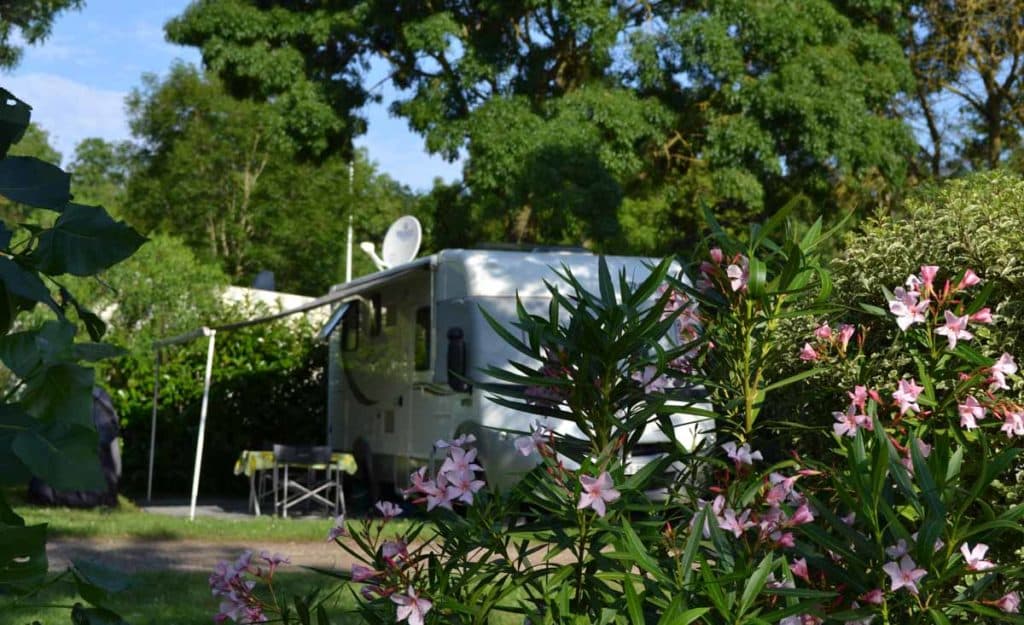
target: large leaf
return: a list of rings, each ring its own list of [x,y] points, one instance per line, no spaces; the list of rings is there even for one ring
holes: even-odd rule
[[[98,437],[95,429],[74,424],[38,422],[35,428],[22,431],[15,435],[11,447],[15,455],[28,467],[32,474],[41,478],[58,490],[75,490],[98,491],[106,489],[106,484],[99,464],[98,449]]]
[[[37,274],[27,270],[9,258],[0,255],[0,279],[10,294],[35,302],[43,302],[58,314],[62,316],[62,312],[53,299],[50,292]]]
[[[92,405],[91,393],[94,382],[94,373],[92,369],[68,362],[48,366],[28,381],[25,391],[21,398],[21,404],[29,413],[40,419],[76,424],[88,427],[94,426],[91,415]]]
[[[20,432],[29,430],[36,426],[37,421],[15,404],[0,404],[0,486],[23,486],[31,478],[31,474],[25,464],[16,457],[11,450],[15,438]]]
[[[70,175],[54,165],[33,157],[7,157],[0,161],[0,194],[13,201],[37,207],[60,211],[71,200],[70,187]]]
[[[4,526],[0,532],[0,588],[9,585],[20,586],[38,583],[45,577],[48,567],[45,547],[46,535],[46,524],[30,526]]]
[[[0,158],[5,157],[11,145],[18,142],[23,136],[30,122],[31,114],[31,107],[16,97],[6,89],[0,88]]]
[[[147,239],[122,221],[116,221],[102,208],[71,203],[57,220],[52,229],[46,230],[39,236],[38,245],[32,254],[31,259],[42,273],[56,275],[68,273],[79,276],[91,276],[132,255]]]
[[[72,572],[79,595],[93,605],[103,607],[111,595],[124,591],[131,586],[131,579],[118,571],[103,566],[90,561],[76,560],[73,564]]]

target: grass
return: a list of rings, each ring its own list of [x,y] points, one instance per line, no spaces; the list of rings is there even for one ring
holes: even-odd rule
[[[131,588],[112,596],[109,606],[131,625],[209,625],[220,604],[210,593],[206,573],[149,572],[134,574]],[[45,625],[71,623],[70,608],[79,599],[72,584],[62,582],[46,589],[34,597],[19,602],[0,596],[0,625],[27,625],[37,621]],[[281,571],[275,575],[275,586],[279,595],[290,596],[297,594],[304,595],[317,586],[333,589],[332,580],[312,573],[288,572]],[[347,625],[361,622],[358,617],[350,612],[356,603],[348,590],[342,589],[325,603],[332,625]]]
[[[184,518],[148,513],[136,507],[128,500],[122,498],[122,505],[116,509],[98,509],[88,510],[44,507],[16,504],[13,509],[29,524],[48,523],[50,537],[79,538],[131,538],[145,540],[180,540],[191,539],[218,542],[323,542],[334,521],[326,518],[285,519],[267,516],[238,519],[222,519],[199,516],[194,522]],[[401,519],[389,525],[396,533],[405,527]]]

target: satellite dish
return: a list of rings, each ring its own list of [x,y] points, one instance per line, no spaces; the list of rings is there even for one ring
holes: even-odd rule
[[[389,228],[385,236],[382,246],[381,255],[385,268],[393,267],[415,259],[420,247],[422,238],[422,227],[417,218],[408,215],[399,218]]]

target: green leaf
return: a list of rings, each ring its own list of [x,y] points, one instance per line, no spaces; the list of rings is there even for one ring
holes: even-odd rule
[[[20,431],[15,435],[11,448],[15,454],[35,476],[42,478],[57,490],[76,490],[101,491],[107,487],[100,467],[98,455],[98,438],[95,429],[72,424],[57,422],[53,423],[40,423],[32,429]]]
[[[774,557],[770,554],[762,560],[745,585],[741,596],[739,608],[739,616],[746,614],[764,587],[773,564]]]
[[[693,608],[680,612],[682,603],[683,595],[678,595],[671,605],[669,610],[666,611],[662,618],[658,621],[658,625],[689,625],[707,613],[710,608],[705,607]]]
[[[54,165],[33,157],[17,156],[0,160],[0,194],[13,201],[36,207],[60,211],[71,200],[70,187],[70,175]]]
[[[114,220],[103,208],[71,203],[67,207],[52,228],[45,231],[39,236],[37,248],[32,252],[31,259],[42,273],[56,275],[68,273],[78,276],[88,276],[93,275],[131,256],[147,239],[123,222]]]
[[[121,617],[114,612],[105,608],[95,607],[88,608],[84,607],[80,604],[76,604],[72,609],[71,617],[73,625],[128,625]]]
[[[17,404],[0,404],[0,485],[9,486],[22,486],[28,482],[31,477],[31,473],[25,464],[18,459],[11,450],[15,438],[20,432],[29,430],[37,426],[37,420],[26,413]]]
[[[658,565],[657,560],[650,555],[645,546],[627,519],[622,518],[622,528],[625,539],[625,548],[634,558],[637,566],[651,574],[655,579],[661,583],[667,584],[672,583],[670,579]]]
[[[45,547],[46,539],[46,524],[27,526],[6,526],[0,533],[0,588],[6,585],[21,586],[38,583],[44,578],[48,570],[48,564]]]
[[[749,275],[748,288],[749,292],[752,297],[759,297],[764,296],[767,277],[767,267],[764,262],[752,255],[749,259]]]
[[[623,583],[624,592],[626,600],[626,605],[631,621],[635,625],[643,625],[645,621],[643,615],[642,604],[635,588],[635,580],[634,576],[627,572],[624,576]]]
[[[17,514],[10,506],[3,491],[0,491],[0,525],[20,527],[25,527],[25,520]]]
[[[933,607],[928,609],[928,612],[931,617],[934,624],[937,625],[951,625],[950,621],[941,611]]]
[[[125,349],[108,343],[75,343],[73,347],[73,355],[75,359],[80,361],[95,362],[103,360],[122,356],[127,353]]]
[[[21,399],[21,404],[26,411],[40,419],[76,424],[90,428],[93,427],[92,414],[92,388],[94,384],[94,370],[72,363],[61,363],[47,367],[27,381],[26,387]]]
[[[29,125],[31,117],[31,107],[19,99],[6,89],[0,88],[0,159],[6,156],[10,146],[20,141]]]
[[[793,375],[781,380],[775,382],[765,387],[762,392],[767,393],[786,386],[793,383],[815,376],[828,370],[828,367],[816,367]]]
[[[30,301],[44,303],[60,316],[64,315],[53,299],[50,292],[37,274],[24,268],[9,258],[0,255],[0,278],[9,293]]]

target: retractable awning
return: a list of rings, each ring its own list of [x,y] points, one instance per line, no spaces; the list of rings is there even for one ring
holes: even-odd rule
[[[420,271],[430,271],[436,264],[436,256],[428,256],[382,271],[364,276],[335,287],[327,294],[295,307],[276,313],[216,326],[204,326],[187,333],[154,341],[155,359],[155,375],[147,487],[147,500],[151,500],[156,438],[156,423],[159,389],[160,350],[167,347],[188,343],[202,337],[208,337],[208,348],[199,426],[190,503],[190,519],[194,519],[198,492],[208,407],[208,400],[212,377],[215,349],[215,339],[218,332],[230,331],[273,321],[351,299],[396,277]],[[326,340],[342,317],[347,306],[343,305],[336,310],[317,336]]]

